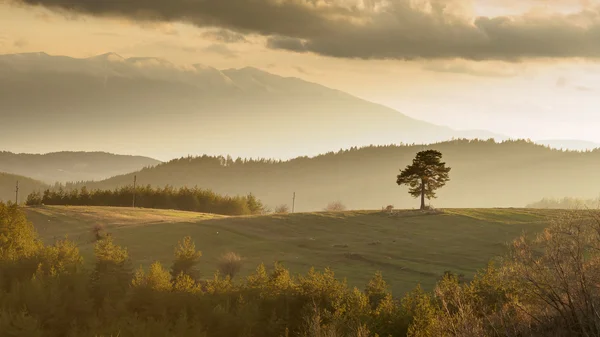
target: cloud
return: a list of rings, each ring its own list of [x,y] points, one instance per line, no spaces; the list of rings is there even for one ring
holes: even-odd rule
[[[284,49],[289,51],[300,52],[307,52],[308,50],[307,45],[306,47],[306,42],[300,39],[288,37],[280,36],[276,36],[268,38],[267,43],[267,47],[274,49]]]
[[[168,23],[161,22],[143,21],[138,22],[138,23],[142,28],[147,29],[151,29],[159,32],[166,35],[179,35],[179,32],[172,24]]]
[[[218,54],[224,57],[229,58],[234,58],[238,56],[236,52],[230,49],[225,45],[221,44],[213,44],[209,46],[202,49],[203,51]]]
[[[217,30],[212,30],[202,33],[201,36],[208,39],[225,43],[244,43],[248,42],[248,41],[243,34],[238,33],[225,29],[221,29]]]
[[[54,0],[13,0],[22,3],[77,13],[101,16],[119,16],[141,21],[166,22],[186,22],[201,27],[217,27],[241,34],[256,34],[267,36],[267,47],[297,52],[309,52],[332,57],[366,59],[453,59],[517,61],[530,58],[600,58],[600,4],[582,1],[575,13],[567,13],[557,10],[553,13],[530,12],[518,15],[489,17],[474,15],[473,2],[468,0],[221,0],[190,1],[186,0],[130,0],[126,1]],[[554,0],[545,3],[552,5]]]
[[[421,67],[425,70],[434,72],[460,74],[481,77],[490,77],[505,78],[518,76],[523,70],[513,65],[502,62],[488,62],[476,63],[460,60],[455,60],[453,61],[443,61],[427,62]]]

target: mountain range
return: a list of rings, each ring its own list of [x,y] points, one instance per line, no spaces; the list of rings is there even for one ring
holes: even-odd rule
[[[504,139],[508,137],[484,131],[460,131],[411,118],[397,111],[318,84],[291,77],[283,77],[254,68],[220,70],[202,65],[180,66],[158,58],[124,58],[112,53],[82,59],[38,53],[0,55],[0,109],[4,123],[0,123],[0,142],[7,151],[36,153],[63,150],[96,150],[117,153],[138,153],[165,160],[190,154],[230,154],[236,156],[290,158],[327,152],[331,149],[373,144],[428,143],[457,138],[489,138]]]

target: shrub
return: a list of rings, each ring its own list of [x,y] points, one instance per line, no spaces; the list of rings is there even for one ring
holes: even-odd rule
[[[201,252],[196,250],[195,244],[192,240],[190,236],[185,236],[182,241],[179,241],[174,253],[175,259],[171,268],[171,276],[174,281],[181,273],[190,276],[193,280],[198,280],[200,276],[197,265],[202,254]]]
[[[225,254],[220,258],[218,268],[221,274],[228,276],[232,279],[238,274],[242,267],[242,258],[237,254],[233,252],[230,252]]]
[[[104,235],[104,227],[103,225],[98,223],[93,226],[91,231],[94,237],[94,241],[97,241],[102,240],[102,239]]]
[[[286,214],[290,212],[290,208],[289,207],[287,204],[282,204],[275,207],[275,211],[273,211],[277,214]]]
[[[344,211],[347,209],[345,205],[344,205],[339,201],[334,201],[336,202],[332,202],[327,205],[324,210],[328,212],[335,212]]]

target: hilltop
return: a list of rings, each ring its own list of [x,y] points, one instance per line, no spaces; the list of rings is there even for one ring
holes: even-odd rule
[[[157,259],[169,267],[178,240],[187,235],[191,236],[202,253],[200,268],[204,278],[210,278],[221,255],[232,250],[245,258],[243,274],[249,274],[260,262],[270,266],[276,261],[280,261],[294,273],[305,272],[312,266],[318,269],[331,267],[339,278],[348,278],[349,284],[363,287],[376,270],[381,270],[398,296],[420,283],[429,290],[446,269],[470,277],[479,269],[485,267],[489,259],[506,253],[506,244],[524,232],[538,232],[547,225],[548,218],[557,215],[560,211],[513,209],[450,209],[430,214],[401,210],[395,215],[374,211],[352,211],[336,213],[308,213],[281,215],[231,217],[163,210],[115,208],[45,206],[24,209],[46,243],[66,235],[79,244],[85,258],[92,258],[92,226],[102,223],[120,245],[127,247],[135,266],[148,265]]]
[[[43,154],[14,153],[0,150],[0,172],[4,172],[26,176],[52,184],[56,182],[99,180],[108,178],[117,175],[132,172],[148,166],[153,166],[161,162],[151,158],[139,156],[120,155],[102,152],[58,152]]]
[[[267,205],[273,207],[284,203],[291,206],[293,192],[296,192],[296,211],[319,211],[332,201],[339,200],[351,209],[379,209],[390,204],[398,208],[414,208],[419,203],[408,195],[407,189],[396,185],[396,175],[407,165],[411,163],[416,153],[424,149],[435,149],[443,152],[443,159],[452,169],[448,185],[438,191],[439,198],[430,202],[436,207],[522,207],[533,201],[552,196],[562,197],[566,196],[597,197],[600,184],[600,150],[581,152],[555,150],[523,140],[501,142],[474,140],[454,140],[431,145],[404,145],[372,146],[331,152],[313,157],[300,157],[286,161],[262,160],[249,160],[207,156],[181,158],[133,173],[114,177],[103,181],[78,184],[93,188],[110,189],[131,184],[136,174],[139,185],[163,186],[167,185],[209,188],[220,194],[241,195],[252,193]]]

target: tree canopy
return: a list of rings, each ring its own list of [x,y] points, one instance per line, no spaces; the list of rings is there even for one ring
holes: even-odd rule
[[[449,178],[450,167],[446,167],[446,163],[441,161],[442,153],[436,150],[427,150],[418,152],[411,165],[408,165],[397,177],[397,185],[409,185],[409,194],[416,198],[421,196],[421,210],[425,209],[425,198],[429,199],[436,198],[435,191],[445,185]]]

